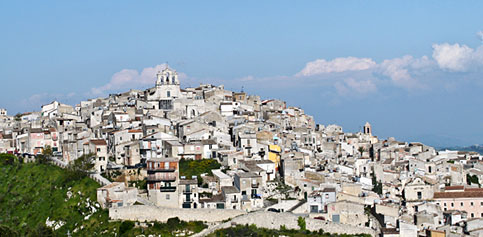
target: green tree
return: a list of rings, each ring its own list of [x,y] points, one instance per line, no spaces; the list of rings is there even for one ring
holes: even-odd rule
[[[120,236],[122,236],[132,229],[133,229],[135,225],[134,222],[130,221],[123,221],[120,226],[119,228],[119,232]]]
[[[374,174],[372,174],[372,181],[373,187],[372,191],[376,192],[377,194],[382,195],[382,183],[377,181],[377,180]]]
[[[365,148],[364,147],[360,147],[359,146],[358,151],[361,155],[362,157],[362,155],[365,150]]]
[[[16,120],[14,121],[20,121],[21,119],[22,114],[18,113],[16,114],[14,119]]]
[[[467,180],[467,184],[470,185],[473,183],[476,184],[480,185],[478,177],[476,175],[472,175],[468,174],[466,176]]]
[[[0,153],[0,164],[5,165],[13,165],[16,161],[17,157],[11,154],[2,153],[1,155]]]
[[[71,179],[80,179],[87,175],[94,167],[94,162],[95,156],[92,154],[84,154],[72,162],[70,164],[68,168],[69,172],[70,172],[68,176]]]
[[[42,154],[47,157],[49,158],[53,156],[53,151],[50,145],[48,145],[44,147],[42,151]]]
[[[52,157],[53,153],[51,146],[47,145],[42,149],[42,153],[36,156],[37,162],[43,164],[47,163],[50,158]]]
[[[297,222],[298,222],[298,226],[299,226],[301,230],[306,230],[306,223],[305,218],[304,218],[300,216],[299,215]]]

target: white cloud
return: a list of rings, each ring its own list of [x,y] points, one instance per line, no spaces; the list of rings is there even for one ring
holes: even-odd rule
[[[296,75],[299,76],[310,76],[322,74],[327,73],[341,72],[350,71],[357,71],[366,70],[371,68],[375,66],[376,64],[372,59],[368,58],[347,57],[343,58],[336,58],[327,62],[325,59],[318,59],[312,62],[308,62],[304,68]]]
[[[383,61],[379,66],[378,72],[385,76],[389,77],[393,83],[399,86],[406,88],[422,88],[423,86],[419,80],[415,79],[412,75],[415,71],[428,69],[435,64],[426,56],[416,59],[409,55],[407,55],[400,58],[388,59]]]
[[[163,70],[166,66],[166,64],[160,64],[153,67],[148,67],[143,69],[140,74],[137,70],[131,69],[124,69],[114,74],[109,82],[103,86],[96,88],[91,88],[91,93],[95,95],[99,95],[103,94],[108,91],[131,88],[136,87],[150,85],[154,85],[156,80],[156,76],[157,72]],[[180,79],[182,76],[180,73]]]
[[[378,89],[377,88],[373,80],[368,79],[366,80],[357,80],[353,78],[348,78],[343,80],[343,82],[337,81],[334,85],[338,93],[339,94],[343,95],[347,94],[351,91],[354,91],[359,94],[364,94],[376,91]]]
[[[483,44],[483,31],[479,31],[478,33],[477,31],[477,36],[479,37]]]
[[[475,58],[475,51],[471,48],[465,45],[455,44],[451,45],[447,43],[441,44],[433,44],[433,57],[436,61],[441,69],[458,72],[457,71],[463,72],[466,71],[470,68],[472,63]]]

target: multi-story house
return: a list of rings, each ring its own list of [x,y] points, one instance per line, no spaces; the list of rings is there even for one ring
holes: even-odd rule
[[[179,183],[178,189],[179,193],[179,199],[180,207],[183,208],[200,208],[199,200],[198,183],[196,176],[195,176],[191,178],[193,179],[185,179],[183,176]]]
[[[86,154],[94,154],[95,156],[94,169],[98,172],[103,172],[105,171],[107,167],[108,155],[107,146],[107,142],[104,140],[101,139],[97,140],[91,140],[85,143],[84,144],[83,149],[83,153]]]
[[[179,164],[177,159],[169,158],[152,158],[147,161],[147,171],[148,175],[147,180],[148,186],[147,184],[149,199],[158,206],[177,208],[179,207],[179,194],[177,190],[179,181]]]
[[[262,181],[262,177],[253,173],[249,172],[237,172],[234,177],[234,185],[241,193],[241,206],[242,210],[248,210],[246,211],[255,210],[263,207],[263,202],[261,188]]]
[[[307,199],[307,203],[309,208],[309,212],[312,213],[326,213],[327,211],[327,204],[332,203],[336,201],[336,192],[335,188],[325,188],[323,189],[324,190],[312,192]]]
[[[241,198],[241,193],[236,187],[232,186],[224,186],[226,187],[221,187],[223,197],[225,201],[225,209],[235,209],[240,210],[241,208],[241,202],[242,196]]]

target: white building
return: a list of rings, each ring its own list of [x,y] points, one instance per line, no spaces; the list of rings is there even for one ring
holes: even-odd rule
[[[165,110],[173,110],[173,100],[181,97],[180,84],[178,78],[178,73],[168,67],[167,67],[157,74],[157,79],[155,87],[150,89],[146,90],[145,95],[146,101],[156,109]]]

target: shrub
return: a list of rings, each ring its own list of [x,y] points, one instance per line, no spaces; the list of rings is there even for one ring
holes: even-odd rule
[[[133,221],[123,221],[120,226],[119,229],[119,234],[122,235],[126,233],[132,229],[133,229],[135,224],[134,223]]]
[[[17,157],[11,154],[7,154],[3,153],[4,154],[0,154],[0,163],[3,165],[13,165],[15,162],[17,158]]]
[[[298,217],[297,223],[298,221],[298,226],[299,226],[301,230],[306,230],[306,223],[305,218],[301,217]]]
[[[179,218],[177,217],[173,217],[175,218],[169,218],[167,221],[168,226],[173,229],[179,229],[181,222]]]

